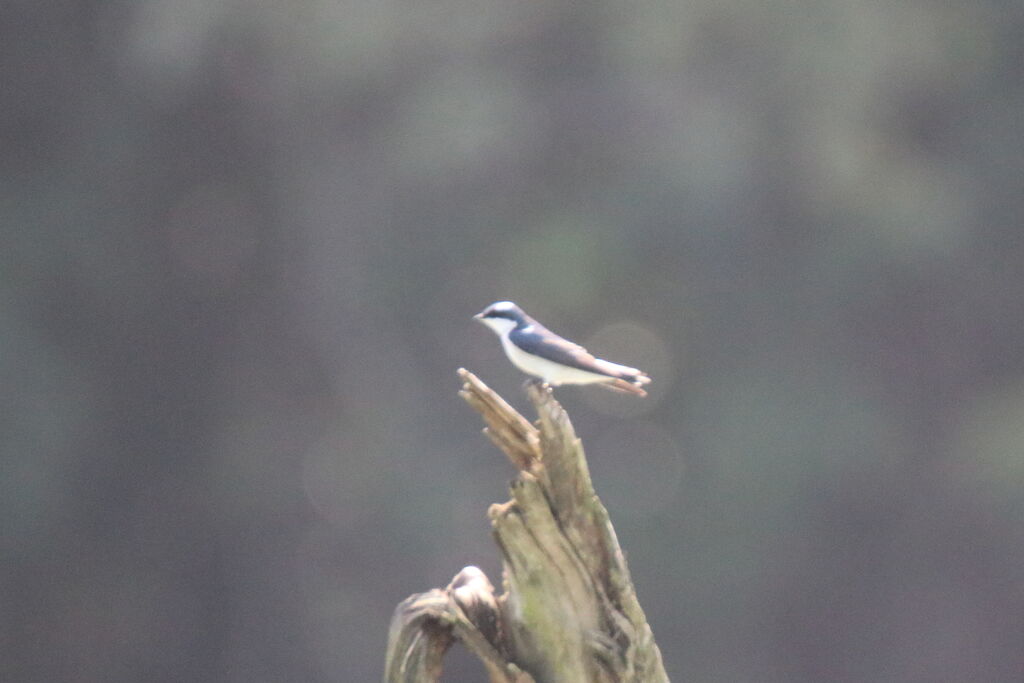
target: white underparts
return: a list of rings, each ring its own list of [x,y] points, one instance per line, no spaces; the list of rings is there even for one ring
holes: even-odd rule
[[[591,372],[567,366],[527,353],[510,341],[507,331],[500,333],[501,342],[504,349],[511,362],[518,368],[524,372],[539,378],[553,386],[564,384],[588,384],[609,382],[615,378],[603,374]]]

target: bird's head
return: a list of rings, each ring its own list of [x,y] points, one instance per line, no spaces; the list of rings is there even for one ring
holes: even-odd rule
[[[501,301],[493,304],[474,316],[474,319],[486,325],[499,335],[508,331],[525,321],[525,313],[514,303],[510,301]]]

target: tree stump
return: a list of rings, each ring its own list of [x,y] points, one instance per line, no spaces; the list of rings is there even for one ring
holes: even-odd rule
[[[538,415],[536,427],[466,369],[460,369],[461,396],[484,417],[486,434],[520,471],[511,485],[511,501],[490,506],[488,513],[503,562],[503,594],[496,597],[490,581],[476,566],[463,568],[448,587],[410,596],[397,607],[390,628],[385,670],[386,683],[424,683],[440,680],[443,654],[456,639],[482,660],[493,683],[668,682],[657,645],[637,599],[627,566],[607,513],[593,489],[583,450],[566,413],[547,387],[534,381],[527,384],[527,394]]]

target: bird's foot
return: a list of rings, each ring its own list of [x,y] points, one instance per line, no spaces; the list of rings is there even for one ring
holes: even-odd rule
[[[535,387],[541,390],[550,392],[551,388],[549,384],[537,378],[528,378],[524,383],[524,390],[528,391],[531,387]]]

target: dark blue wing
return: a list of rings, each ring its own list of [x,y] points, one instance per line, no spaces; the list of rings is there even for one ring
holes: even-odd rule
[[[527,352],[570,367],[610,377],[632,379],[631,375],[623,373],[613,373],[595,363],[595,357],[582,347],[558,336],[539,325],[534,324],[514,329],[509,333],[509,340],[523,350]]]

